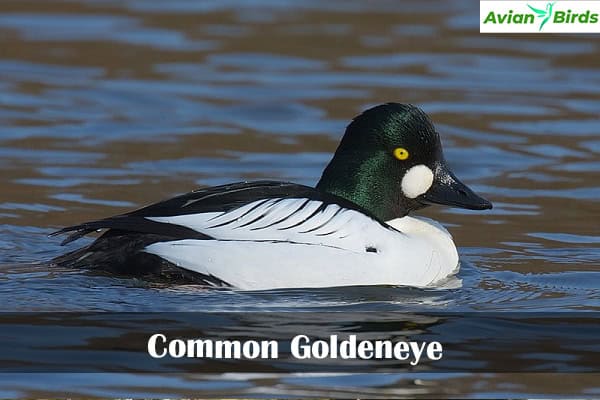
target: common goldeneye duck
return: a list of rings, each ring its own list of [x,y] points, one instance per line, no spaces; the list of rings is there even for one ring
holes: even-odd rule
[[[315,188],[292,183],[271,181],[245,182],[201,189],[127,213],[62,229],[52,235],[71,232],[62,244],[66,244],[94,231],[108,229],[105,233],[89,246],[54,259],[56,264],[143,278],[234,287],[248,290],[301,287],[322,287],[360,285],[404,285],[421,287],[431,285],[458,271],[458,254],[451,236],[440,224],[428,219],[409,216],[410,212],[432,204],[439,204],[477,210],[491,209],[491,203],[477,195],[455,177],[445,162],[439,136],[428,116],[414,105],[389,103],[374,107],[357,116],[349,125],[333,157]]]

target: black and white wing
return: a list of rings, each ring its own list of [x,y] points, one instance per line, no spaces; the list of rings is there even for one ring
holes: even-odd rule
[[[311,187],[289,183],[260,181],[249,183],[238,183],[202,189],[142,208],[132,212],[61,229],[51,235],[73,232],[63,241],[63,245],[94,231],[105,229],[142,234],[150,234],[173,239],[207,239],[232,240],[281,241],[335,245],[362,224],[369,223],[385,226],[352,203],[333,195],[322,193]]]

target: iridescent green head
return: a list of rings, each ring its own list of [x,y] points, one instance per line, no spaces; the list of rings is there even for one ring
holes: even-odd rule
[[[404,216],[412,211],[434,203],[479,210],[492,208],[491,202],[477,195],[455,177],[446,164],[439,136],[428,116],[419,108],[409,104],[387,103],[367,110],[355,118],[349,125],[332,159],[326,168],[317,186],[319,190],[337,195],[351,201],[384,221]]]

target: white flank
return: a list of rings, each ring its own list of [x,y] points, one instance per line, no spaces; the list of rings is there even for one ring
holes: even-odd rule
[[[409,169],[405,174],[402,180],[401,185],[402,190],[406,197],[413,199],[426,192],[432,186],[434,175],[431,169],[423,164],[419,164]]]
[[[153,243],[145,251],[159,256],[185,269],[217,277],[235,287],[248,290],[300,287],[320,287],[362,285],[395,285],[428,286],[454,273],[458,263],[456,249],[448,232],[440,226],[424,220],[408,217],[391,221],[389,228],[354,210],[343,209],[333,203],[325,206],[320,201],[301,199],[273,199],[266,202],[258,201],[228,212],[222,212],[151,218],[154,221],[185,226],[215,238],[211,240],[196,240],[192,239]]]
[[[253,202],[228,212],[216,212],[165,217],[147,218],[153,221],[184,226],[220,240],[262,242],[267,241],[271,242],[276,241],[337,247],[359,252],[365,251],[366,244],[361,234],[367,227],[374,234],[389,230],[358,211],[347,209],[342,209],[336,204],[323,205],[320,201],[301,199],[271,199],[267,201],[261,200]]]

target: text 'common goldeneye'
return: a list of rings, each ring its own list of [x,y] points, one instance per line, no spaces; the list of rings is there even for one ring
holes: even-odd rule
[[[127,213],[62,229],[52,235],[70,232],[63,245],[94,231],[108,230],[89,246],[54,259],[56,264],[142,278],[233,287],[246,290],[303,287],[321,287],[359,285],[394,285],[429,286],[456,272],[458,265],[458,254],[451,236],[440,224],[428,219],[408,216],[410,212],[434,203],[476,210],[490,209],[492,205],[458,180],[446,165],[439,136],[427,115],[414,105],[390,103],[374,107],[357,116],[349,125],[332,159],[315,188],[286,182],[265,181],[236,183],[201,189]]]

